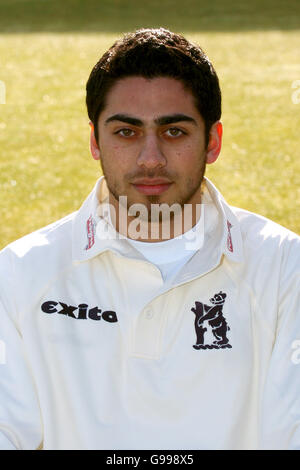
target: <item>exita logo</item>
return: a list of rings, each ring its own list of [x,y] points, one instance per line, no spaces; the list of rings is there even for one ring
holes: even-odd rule
[[[49,314],[57,313],[58,314],[67,316],[75,319],[84,320],[89,319],[98,321],[102,319],[110,323],[118,322],[117,316],[115,311],[103,311],[96,306],[89,309],[89,305],[84,303],[80,304],[77,306],[69,305],[63,302],[58,302],[50,300],[45,302],[41,306],[41,310],[46,313]],[[76,314],[74,313],[76,310]]]

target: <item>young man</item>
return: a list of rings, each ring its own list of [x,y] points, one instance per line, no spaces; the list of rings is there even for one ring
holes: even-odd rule
[[[213,163],[221,152],[221,96],[217,75],[202,50],[177,34],[160,29],[135,31],[116,43],[96,64],[87,83],[87,105],[91,128],[91,154],[100,160],[104,174],[79,211],[8,246],[0,255],[1,277],[0,332],[5,358],[0,366],[0,449],[243,449],[300,449],[300,377],[299,236],[261,216],[229,206],[215,187],[204,175],[206,163]]]

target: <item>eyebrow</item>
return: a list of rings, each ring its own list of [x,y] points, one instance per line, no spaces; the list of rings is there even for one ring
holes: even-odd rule
[[[191,117],[181,113],[177,113],[172,115],[162,116],[154,120],[155,124],[160,125],[160,126],[175,123],[184,121],[192,123],[197,126],[197,123],[195,119]],[[144,124],[142,120],[130,116],[125,114],[115,114],[107,119],[105,122],[105,126],[110,122],[115,121],[119,121],[127,123],[135,126],[142,127]]]

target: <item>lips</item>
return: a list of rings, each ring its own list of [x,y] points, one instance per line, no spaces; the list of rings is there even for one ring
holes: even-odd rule
[[[139,192],[146,195],[157,195],[161,194],[169,189],[169,188],[172,184],[173,183],[169,181],[164,179],[159,178],[161,179],[142,179],[138,180],[133,183],[134,188]]]

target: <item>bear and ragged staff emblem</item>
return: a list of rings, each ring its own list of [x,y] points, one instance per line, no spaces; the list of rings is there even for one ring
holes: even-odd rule
[[[201,302],[195,301],[195,307],[190,310],[196,314],[195,321],[196,344],[192,345],[194,349],[217,349],[232,348],[227,337],[227,333],[230,329],[223,315],[223,306],[225,302],[226,294],[221,291],[210,299],[211,305],[207,305]],[[211,344],[205,344],[204,339],[209,326],[215,339]]]

